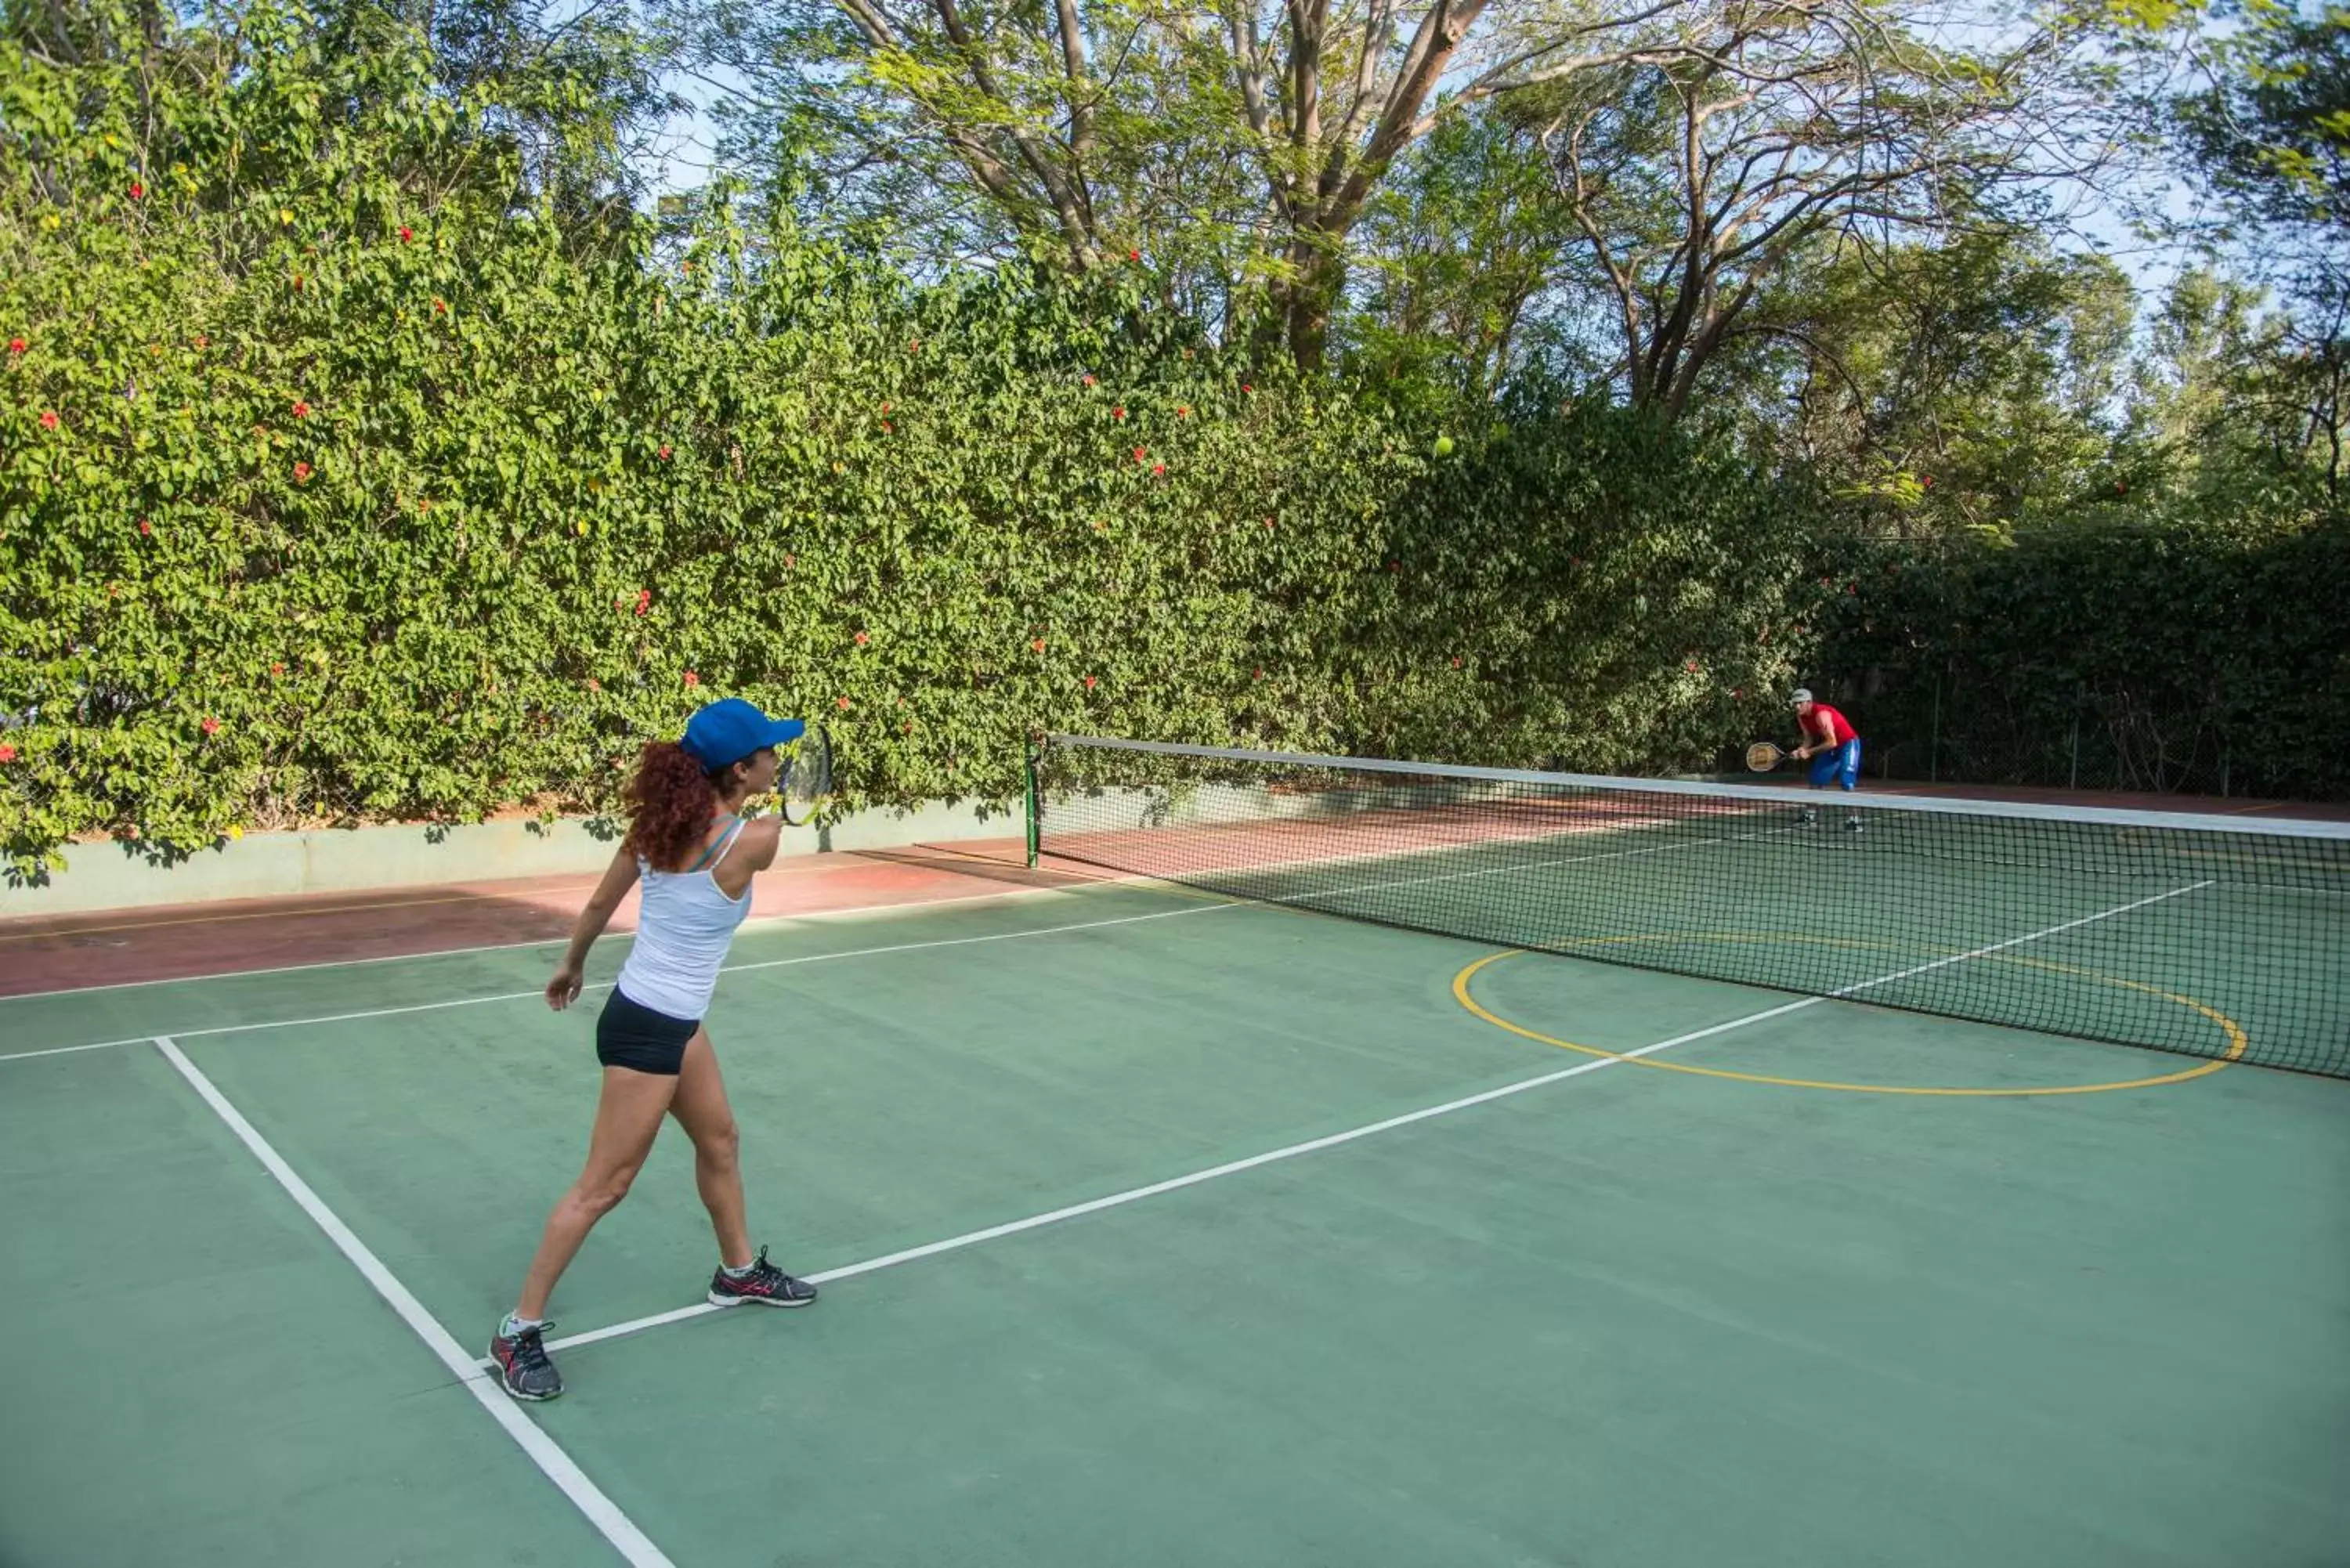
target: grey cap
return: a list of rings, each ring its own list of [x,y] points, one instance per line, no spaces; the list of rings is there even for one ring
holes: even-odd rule
[[[1802,705],[1814,701],[1812,691],[1806,688],[1798,688],[1791,694],[1791,705]]]

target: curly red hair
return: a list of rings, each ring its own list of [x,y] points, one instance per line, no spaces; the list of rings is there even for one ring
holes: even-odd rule
[[[701,763],[673,742],[655,741],[644,745],[638,769],[624,795],[630,820],[625,847],[660,870],[677,870],[691,864],[721,805],[715,782]]]

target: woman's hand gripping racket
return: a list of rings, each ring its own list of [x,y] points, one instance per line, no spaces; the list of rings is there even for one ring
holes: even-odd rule
[[[827,733],[822,725],[812,723],[807,726],[794,747],[775,788],[782,815],[793,826],[807,826],[832,791],[832,753]]]

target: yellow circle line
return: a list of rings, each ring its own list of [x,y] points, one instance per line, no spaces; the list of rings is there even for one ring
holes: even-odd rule
[[[2052,969],[2073,971],[2164,998],[2203,1014],[2221,1027],[2230,1044],[2222,1057],[2178,1072],[2131,1080],[2086,1085],[2011,1088],[1882,1085],[1804,1079],[1711,1068],[1640,1056],[1574,1043],[1544,1034],[1496,1014],[1478,1002],[1470,990],[1472,978],[1490,965],[1523,953],[1523,950],[1504,950],[1471,962],[1455,974],[1451,990],[1461,1006],[1482,1022],[1535,1042],[1591,1056],[1667,1072],[1783,1087],[1842,1093],[1941,1097],[2053,1096],[2146,1088],[2179,1083],[2213,1074],[2241,1059],[2249,1044],[2249,1035],[2234,1020],[2197,1000],[2154,986],[2048,961],[2019,960]]]

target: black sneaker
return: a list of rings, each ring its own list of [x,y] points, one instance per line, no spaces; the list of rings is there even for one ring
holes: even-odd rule
[[[1815,825],[1818,821],[1818,815],[1815,808],[1808,806],[1798,809],[1797,815],[1800,822],[1807,826]]]
[[[723,1268],[714,1273],[706,1298],[712,1305],[725,1306],[746,1303],[779,1307],[798,1307],[815,1303],[818,1293],[815,1285],[789,1275],[768,1262],[766,1249],[763,1247],[748,1272],[740,1277],[729,1275]]]
[[[494,1334],[490,1346],[490,1357],[500,1368],[502,1383],[508,1393],[517,1399],[535,1402],[550,1400],[560,1396],[564,1389],[562,1379],[543,1343],[543,1330],[552,1323],[523,1329],[511,1339]]]

